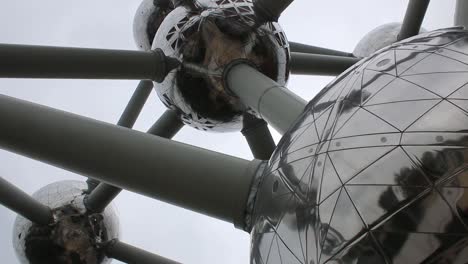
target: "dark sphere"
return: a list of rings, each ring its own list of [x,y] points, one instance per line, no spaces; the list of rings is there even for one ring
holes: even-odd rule
[[[295,125],[285,134],[271,160],[259,190],[253,215],[252,246],[252,264],[342,263],[465,263],[468,258],[468,170],[468,31],[452,28],[425,33],[392,45],[363,60],[337,78],[313,99]]]

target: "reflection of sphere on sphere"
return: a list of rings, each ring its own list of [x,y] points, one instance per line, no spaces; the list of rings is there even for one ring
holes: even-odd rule
[[[143,0],[138,9],[135,16],[133,26],[133,31],[135,42],[138,48],[138,49],[146,51],[150,50],[155,36],[158,29],[164,19],[169,12],[173,10],[172,1],[168,0]]]
[[[161,48],[167,56],[177,58],[195,67],[185,67],[172,71],[161,84],[155,83],[156,89],[160,98],[166,106],[178,109],[184,122],[198,129],[222,132],[240,130],[243,112],[250,111],[243,105],[238,98],[229,93],[224,86],[222,76],[223,68],[236,59],[246,59],[257,66],[260,71],[274,80],[281,84],[285,84],[288,77],[289,46],[284,33],[277,23],[268,23],[259,27],[254,27],[254,15],[251,1],[206,1],[196,1],[193,6],[180,6],[169,13],[159,28],[153,43],[153,49]]]
[[[90,243],[90,239],[94,239],[98,242],[102,242],[119,237],[119,224],[115,209],[112,205],[108,206],[102,214],[85,214],[85,208],[83,202],[84,195],[83,191],[87,189],[86,183],[77,181],[62,181],[48,185],[35,192],[32,196],[37,200],[53,209],[56,222],[49,226],[40,226],[33,224],[28,220],[18,215],[14,223],[13,244],[18,258],[21,263],[73,263],[68,261],[88,261],[85,263],[110,263],[111,260],[106,258],[103,253],[96,250]]]
[[[258,192],[253,216],[252,263],[465,263],[468,253],[468,107],[468,31],[456,29],[445,29],[427,33],[396,43],[365,59],[336,79],[314,98],[296,124],[285,134],[271,160]]]
[[[367,57],[375,52],[396,42],[399,33],[402,25],[401,23],[389,23],[378,27],[374,29],[365,35],[360,41],[354,49],[353,54],[357,57]],[[421,29],[421,33],[427,30]]]

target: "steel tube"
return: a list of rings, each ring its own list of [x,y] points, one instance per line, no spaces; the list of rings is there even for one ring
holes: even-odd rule
[[[147,81],[140,81],[138,85],[120,118],[117,125],[128,128],[132,128],[141,112],[153,88],[153,82],[145,80]]]
[[[263,24],[264,22],[277,21],[280,16],[293,1],[294,0],[254,0],[254,9],[256,16],[258,24]]]
[[[468,0],[457,0],[456,4],[456,8],[454,21],[454,25],[457,26],[464,26],[466,30],[468,27]]]
[[[94,190],[87,196],[85,200],[85,204],[88,210],[95,212],[102,212],[117,196],[123,189],[104,183],[100,183],[95,190]],[[169,139],[173,137],[183,126],[183,124],[180,120],[175,110],[167,110],[150,129],[147,133]],[[125,124],[123,121],[118,124]]]
[[[335,56],[327,55],[310,54],[304,53],[300,53],[293,52],[291,55],[291,73],[301,75],[315,75],[332,76],[336,76],[342,73],[347,69],[359,61],[360,59],[352,57]]]
[[[157,120],[147,132],[149,134],[155,135],[164,138],[171,139],[181,130],[184,125],[181,121],[178,114],[176,110],[169,109],[165,111],[161,117]]]
[[[250,161],[199,148],[140,132],[128,129],[69,113],[2,95],[0,99],[0,121],[3,125],[0,131],[0,148],[20,154],[73,172],[100,180],[108,184],[154,198],[232,223],[242,229],[244,223],[245,208],[252,179],[257,172],[261,162],[257,160]]]
[[[254,158],[262,160],[269,160],[276,147],[275,143],[271,134],[268,128],[268,124],[263,120],[255,117],[249,114],[245,114],[243,118],[243,126],[242,133],[246,139],[254,157]]]
[[[49,78],[72,79],[129,79],[162,81],[169,71],[178,65],[174,59],[168,59],[160,50],[154,51],[137,51],[96,49],[40,46],[24,45],[0,44],[0,77],[5,78]]]
[[[135,247],[122,242],[117,240],[111,240],[105,247],[105,252],[107,257],[115,259],[125,263],[129,263],[134,264],[134,263],[143,264],[180,264],[180,263],[149,252]]]
[[[88,191],[91,192],[85,199],[85,204],[88,210],[95,212],[102,212],[121,191],[121,189],[98,181],[93,179],[87,179],[88,187]],[[136,89],[119,120],[117,125],[128,128],[132,128],[136,121],[153,88],[153,81],[140,81]]]
[[[50,224],[53,220],[53,215],[51,209],[37,201],[33,198],[15,186],[4,179],[0,177],[0,203],[6,207],[14,211],[18,214],[33,222],[38,224],[45,225]]]
[[[402,25],[400,32],[397,39],[399,41],[419,34],[421,27],[423,21],[430,1],[428,0],[409,0],[408,6],[406,12]]]
[[[241,63],[237,63],[227,67],[224,74],[226,84],[233,93],[238,96],[243,103],[249,106],[259,113],[261,117],[276,129],[279,133],[284,134],[304,110],[307,102],[287,89],[287,88],[278,84],[249,65]]]
[[[351,53],[324,48],[293,42],[289,42],[291,52],[316,54],[321,55],[328,55],[346,57],[353,57],[355,56]]]

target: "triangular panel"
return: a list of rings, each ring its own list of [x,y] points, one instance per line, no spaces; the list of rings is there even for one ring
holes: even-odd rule
[[[348,182],[348,184],[357,185],[387,185],[410,186],[414,187],[429,186],[430,184],[421,170],[417,167],[400,147],[398,147],[383,157],[361,172],[358,175]]]
[[[468,65],[465,64],[453,59],[433,53],[432,55],[428,56],[419,62],[408,70],[400,76],[405,76],[419,74],[434,73],[457,72],[468,72]]]
[[[453,233],[468,233],[468,232],[454,213],[445,199],[443,199],[437,190],[433,190],[433,191],[420,197],[418,200],[411,202],[411,204],[401,210],[376,229],[378,231],[408,233],[414,232],[415,233],[434,233],[438,234]]]
[[[397,78],[365,103],[365,105],[370,105],[386,103],[394,102],[407,101],[423,100],[434,99],[441,99],[439,96],[403,79]]]
[[[332,216],[329,229],[322,247],[320,260],[319,263],[324,263],[332,257],[342,249],[343,249],[345,245],[358,237],[366,230],[364,224],[345,190],[343,189],[341,193]]]
[[[422,169],[426,176],[433,182],[438,182],[452,176],[467,164],[462,157],[466,156],[467,149],[458,147],[420,146],[404,146],[403,148],[418,168]]]
[[[356,175],[382,157],[387,153],[391,151],[395,147],[375,147],[371,148],[352,149],[339,151],[329,152],[330,157],[333,165],[337,172],[339,177],[343,183],[345,183],[354,176]]]
[[[335,261],[330,261],[330,264],[335,263],[355,263],[378,264],[387,264],[386,260],[379,251],[378,247],[370,235],[363,235],[362,237],[345,248],[331,259]]]
[[[465,111],[466,112],[468,113],[468,99],[464,100],[452,99],[450,99],[450,102],[454,104]]]
[[[369,227],[379,224],[381,220],[393,213],[404,206],[418,195],[428,188],[420,187],[388,186],[380,185],[347,185],[346,188],[351,198],[351,199],[362,216],[364,220]]]
[[[439,100],[420,100],[416,101],[411,101],[390,103],[386,104],[374,105],[365,107],[367,110],[383,119],[397,128],[402,131],[403,131],[431,108],[441,101]]]
[[[395,50],[390,50],[388,51],[380,54],[369,63],[366,68],[368,69],[377,71],[382,72],[396,76],[396,71],[395,54]]]
[[[323,174],[321,178],[320,199],[320,203],[324,200],[337,190],[343,185],[339,178],[329,157],[327,157],[324,168],[323,169]]]
[[[399,132],[397,129],[375,115],[362,108],[361,108],[335,133],[334,138],[354,136],[361,135],[373,134],[394,133]]]
[[[457,90],[452,94],[449,96],[447,97],[449,98],[465,100],[468,100],[468,84],[465,85]]]
[[[459,108],[449,102],[444,100],[428,112],[406,130],[409,132],[431,132],[435,131],[446,132],[468,132],[468,114]]]
[[[396,77],[391,75],[375,71],[368,70],[364,70],[363,77],[361,97],[361,103],[364,103],[366,101],[375,94],[382,89],[396,78]]]
[[[305,264],[304,261],[304,260],[299,259],[291,252],[290,247],[289,245],[286,245],[284,241],[283,241],[278,237],[277,241],[278,243],[279,252],[281,257],[281,260],[283,264]]]
[[[445,98],[464,85],[468,82],[468,72],[458,72],[454,73],[433,73],[416,75],[412,75],[402,76],[401,78],[405,79],[422,87],[433,92],[441,97]]]
[[[396,50],[397,69],[397,73],[398,75],[402,75],[406,71],[417,64],[422,60],[432,54],[433,53],[420,52],[413,50],[407,50],[399,49],[401,50]]]

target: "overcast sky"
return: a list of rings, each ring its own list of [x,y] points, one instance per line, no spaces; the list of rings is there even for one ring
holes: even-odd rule
[[[82,0],[78,1],[62,0],[18,0],[14,1],[2,1],[0,8],[0,43],[11,43],[117,49],[135,49],[132,32],[133,17],[140,1],[134,0]],[[250,236],[246,233],[235,229],[233,225],[131,193],[123,191],[115,201],[120,215],[122,241],[184,263],[237,263],[249,263]],[[324,1],[296,0],[284,14],[280,20],[289,40],[351,52],[357,43],[367,32],[384,23],[402,21],[407,4],[407,0],[330,0]],[[0,83],[0,93],[46,105],[111,123],[116,122],[134,90],[137,81],[37,80],[2,79]],[[32,193],[47,184],[66,179],[85,179],[80,176],[13,154],[0,150],[0,176],[15,184],[27,192]],[[179,141],[247,159],[253,158],[241,133],[216,134],[201,132],[186,126],[174,139]],[[452,26],[455,0],[433,0],[423,25],[428,30]],[[2,263],[17,263],[11,243],[12,224],[16,215],[0,205],[0,255]],[[333,78],[293,76],[287,86],[308,101]],[[165,110],[153,92],[134,129],[146,131]],[[275,133],[275,139],[279,140],[279,135]]]

